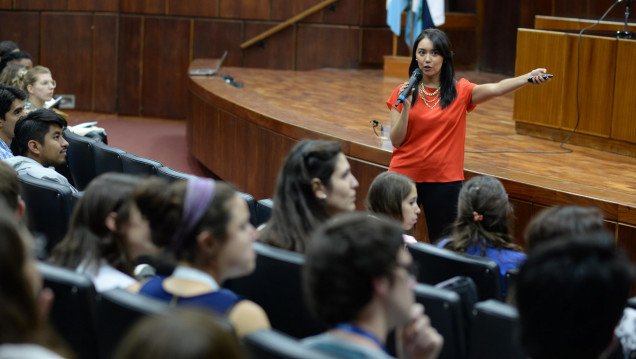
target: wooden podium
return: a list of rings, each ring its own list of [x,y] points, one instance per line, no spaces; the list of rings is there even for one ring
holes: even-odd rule
[[[515,93],[513,115],[518,133],[536,136],[561,141],[567,137],[577,123],[577,83],[578,87],[578,110],[579,124],[575,134],[570,141],[572,143],[636,157],[636,66],[633,61],[636,57],[636,41],[606,36],[582,35],[578,52],[578,33],[529,29],[519,29],[517,37],[516,76],[539,67],[544,67],[555,76],[553,80],[539,89],[526,86]]]

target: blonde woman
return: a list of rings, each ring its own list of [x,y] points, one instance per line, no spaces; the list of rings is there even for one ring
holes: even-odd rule
[[[46,107],[45,103],[53,98],[54,91],[56,86],[55,80],[53,80],[51,72],[48,68],[41,66],[35,66],[26,73],[24,77],[23,90],[27,93],[28,97],[27,101],[25,101],[25,110],[30,111]]]

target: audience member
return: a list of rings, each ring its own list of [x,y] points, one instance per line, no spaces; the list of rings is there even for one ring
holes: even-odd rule
[[[13,64],[19,64],[24,66],[30,70],[33,66],[33,62],[30,54],[24,51],[14,51],[16,52],[11,52],[7,54],[0,59],[0,73],[7,66]]]
[[[145,181],[134,194],[135,203],[150,223],[152,240],[157,246],[165,249],[179,263],[170,277],[158,276],[150,280],[141,287],[140,293],[169,302],[173,305],[188,305],[205,307],[226,316],[236,329],[237,334],[241,336],[251,331],[270,327],[268,319],[262,308],[253,302],[241,298],[229,290],[220,287],[226,279],[239,277],[250,273],[254,270],[256,255],[252,245],[258,234],[250,222],[250,214],[246,202],[230,184],[197,177],[169,184],[156,178]]]
[[[415,182],[406,176],[393,172],[384,172],[376,176],[372,182],[368,191],[365,204],[368,210],[375,213],[379,213],[387,215],[401,222],[405,233],[411,233],[416,223],[421,210],[417,202],[417,192]],[[413,243],[417,242],[414,237],[405,234],[405,243]]]
[[[303,344],[339,358],[392,358],[386,353],[385,344],[387,335],[392,329],[401,328],[396,335],[398,353],[402,353],[404,358],[436,358],[442,347],[443,339],[431,325],[422,306],[414,301],[415,278],[411,275],[412,258],[404,247],[402,237],[403,230],[396,221],[386,218],[377,218],[358,212],[338,216],[330,220],[316,230],[308,247],[303,273],[304,286],[309,307],[317,318],[332,328],[326,333],[305,339]]]
[[[67,123],[61,116],[48,109],[40,109],[29,113],[16,123],[11,148],[15,157],[6,160],[16,171],[20,175],[27,174],[33,177],[52,181],[70,187],[72,191],[78,192],[65,177],[49,167],[64,164],[66,160],[66,152],[69,145],[62,135]]]
[[[14,42],[9,40],[5,40],[0,42],[0,59],[7,54],[11,53],[12,52],[16,52],[20,51],[19,46]]]
[[[569,206],[556,206],[543,210],[529,222],[524,233],[529,254],[545,245],[555,241],[578,238],[604,229],[603,215],[599,209],[591,207]],[[627,358],[636,353],[636,333],[634,329],[636,325],[636,310],[629,308],[625,308],[622,318],[614,333],[621,344],[624,355]]]
[[[116,288],[126,288],[137,285],[137,281],[133,278],[137,258],[142,255],[154,255],[159,251],[151,241],[149,223],[142,216],[131,197],[135,187],[140,181],[138,177],[117,173],[106,173],[91,181],[80,200],[76,205],[70,220],[68,232],[63,241],[56,246],[49,261],[54,264],[70,268],[87,275],[92,279],[97,291],[101,292]]]
[[[602,358],[602,353],[606,352],[612,341],[614,329],[621,317],[629,295],[632,282],[632,275],[629,261],[622,251],[615,249],[612,236],[606,230],[587,234],[581,234],[550,243],[546,243],[530,253],[528,259],[521,268],[517,281],[517,303],[521,325],[521,341],[529,357],[536,359],[561,359],[565,358],[590,359]]]
[[[187,309],[180,308],[170,310],[157,316],[150,316],[143,319],[135,325],[122,341],[114,357],[116,359],[211,359],[215,358],[232,359],[243,358],[236,338],[221,320],[215,317],[213,313],[198,309],[191,308]]]
[[[32,241],[29,237],[28,231],[22,230],[17,226],[13,213],[2,204],[0,210],[0,268],[3,277],[0,281],[0,335],[0,359],[23,358],[54,359],[71,356],[60,340],[46,323],[46,315],[53,299],[53,293],[49,288],[42,289],[42,280],[35,265],[36,261],[32,254]]]
[[[24,65],[16,64],[12,64],[5,67],[0,73],[0,83],[7,85],[16,87],[22,89],[23,87],[24,78],[28,70]]]
[[[528,252],[532,251],[542,243],[551,241],[557,238],[565,236],[576,236],[604,229],[603,216],[599,209],[591,207],[569,206],[555,206],[543,210],[533,218],[527,226],[524,233],[526,246]]]
[[[3,161],[0,161],[0,202],[4,202],[7,206],[14,214],[14,219],[21,220],[24,214],[25,208],[25,204],[21,197],[18,177],[14,169],[9,165]]]
[[[318,140],[303,140],[294,146],[286,158],[279,172],[273,200],[274,204],[271,218],[267,223],[260,236],[260,240],[267,244],[292,251],[304,253],[307,239],[314,228],[335,214],[356,210],[356,190],[358,186],[358,182],[352,173],[350,166],[338,142]]]
[[[29,111],[45,107],[45,103],[53,98],[55,87],[56,89],[56,82],[52,78],[52,74],[48,68],[41,66],[35,66],[25,74],[23,85],[23,90],[28,94],[28,98],[25,104],[25,110]]]
[[[14,136],[14,129],[17,121],[24,113],[24,101],[26,98],[26,94],[18,88],[10,86],[5,86],[0,84],[0,159],[6,159],[14,157],[10,147]]]
[[[505,295],[505,275],[508,270],[519,267],[526,260],[526,255],[521,252],[521,247],[513,243],[513,237],[511,233],[511,224],[513,212],[505,189],[499,180],[490,176],[476,176],[467,181],[460,191],[458,203],[458,214],[454,224],[452,236],[437,243],[437,246],[468,254],[486,257],[498,263],[502,278],[502,285],[503,295]]]

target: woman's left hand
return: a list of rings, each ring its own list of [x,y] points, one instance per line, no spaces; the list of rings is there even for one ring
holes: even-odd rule
[[[547,82],[551,81],[551,79],[549,78],[544,78],[540,75],[548,73],[546,72],[548,71],[544,68],[538,68],[530,72],[530,76],[532,80],[533,85],[540,85]]]

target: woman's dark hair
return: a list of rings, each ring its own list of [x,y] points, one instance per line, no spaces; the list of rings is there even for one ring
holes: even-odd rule
[[[114,358],[119,359],[166,359],[178,358],[185,359],[218,358],[237,359],[242,358],[240,347],[230,325],[210,312],[200,308],[171,308],[170,310],[155,316],[149,316],[139,321],[124,338],[119,346]]]
[[[429,39],[432,43],[435,50],[437,50],[444,59],[440,75],[440,83],[441,87],[440,92],[441,99],[440,101],[442,110],[446,108],[454,101],[457,96],[455,81],[455,76],[453,62],[453,54],[450,41],[445,33],[438,29],[429,28],[423,31],[414,41],[412,53],[412,60],[409,68],[409,72],[408,76],[410,77],[412,73],[418,66],[416,57],[418,44],[425,38]],[[415,105],[418,97],[417,88],[413,93],[412,104]]]
[[[274,204],[271,218],[260,235],[260,240],[265,243],[288,250],[304,253],[308,236],[315,227],[329,218],[324,202],[315,196],[311,180],[317,177],[326,188],[331,188],[331,177],[335,169],[338,156],[342,151],[341,146],[338,142],[319,140],[303,140],[294,146],[286,158],[279,173],[273,200]]]
[[[568,206],[556,206],[543,210],[530,221],[526,228],[524,233],[527,251],[531,251],[542,244],[564,236],[576,236],[597,231],[604,229],[603,216],[599,209],[592,207]]]
[[[367,195],[365,203],[368,210],[372,212],[385,214],[400,221],[403,221],[402,203],[412,190],[415,185],[414,181],[408,177],[394,172],[384,172],[375,177],[370,186]]]
[[[214,181],[214,192],[213,197],[207,208],[202,215],[201,219],[194,223],[192,228],[184,232],[182,222],[186,197],[190,181],[213,181],[201,179],[182,180],[170,183],[158,178],[152,178],[139,183],[133,197],[138,208],[148,221],[151,229],[151,237],[154,244],[161,248],[166,248],[179,261],[185,261],[189,263],[195,263],[200,252],[196,238],[202,231],[209,231],[214,239],[223,242],[227,239],[227,227],[231,219],[230,202],[238,193],[233,186],[225,182],[219,181]]]
[[[521,251],[521,247],[513,243],[511,231],[513,212],[505,189],[499,180],[490,176],[476,176],[467,181],[459,193],[458,206],[458,212],[450,241],[444,247],[459,252],[465,252],[468,247],[472,245],[479,246],[484,254],[487,246]]]
[[[17,49],[19,52],[19,46],[14,42],[9,40],[5,40],[0,42],[0,58],[12,52]]]
[[[101,259],[105,259],[111,266],[122,272],[132,276],[135,258],[128,258],[121,228],[129,221],[131,198],[133,192],[140,179],[135,176],[117,173],[106,173],[91,181],[72,213],[67,234],[62,242],[55,247],[49,262],[72,269],[76,269],[82,261],[87,260],[87,264],[98,266]],[[105,219],[113,211],[116,215],[116,222],[117,232],[111,231],[106,225]]]

